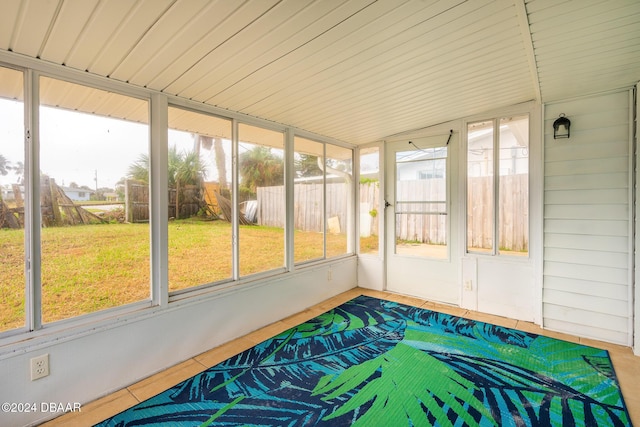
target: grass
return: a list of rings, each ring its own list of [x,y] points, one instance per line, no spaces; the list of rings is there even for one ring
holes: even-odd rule
[[[67,227],[51,227],[42,230],[42,322],[51,322],[150,298],[150,267],[149,226],[145,224],[102,224]],[[169,289],[172,291],[231,278],[231,225],[221,221],[181,220],[169,222]],[[24,297],[25,293],[24,262],[24,231],[0,229],[0,332],[24,325]],[[258,226],[242,226],[240,230],[240,274],[246,275],[284,266],[284,229]],[[299,262],[322,257],[322,233],[297,231],[295,235],[294,259]],[[327,234],[327,256],[346,253],[346,236]]]

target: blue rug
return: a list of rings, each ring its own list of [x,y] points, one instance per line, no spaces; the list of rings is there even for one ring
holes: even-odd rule
[[[105,426],[452,426],[631,426],[630,421],[608,353],[603,350],[365,296],[360,296],[311,320],[290,329],[203,372],[99,424]]]

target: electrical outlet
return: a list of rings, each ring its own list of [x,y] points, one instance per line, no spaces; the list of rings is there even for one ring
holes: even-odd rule
[[[473,288],[472,284],[472,280],[466,280],[464,283],[464,290],[469,291],[471,291]]]
[[[332,271],[330,270],[328,270],[327,275],[327,281],[332,281]]]
[[[45,354],[34,358],[30,359],[31,365],[30,363],[31,380],[33,381],[38,379],[49,375],[49,354]]]

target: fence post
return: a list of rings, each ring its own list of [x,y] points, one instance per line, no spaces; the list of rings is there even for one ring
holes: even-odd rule
[[[131,187],[131,181],[127,179],[125,182],[125,214],[126,222],[131,223],[133,222],[133,204],[131,199],[132,195]]]

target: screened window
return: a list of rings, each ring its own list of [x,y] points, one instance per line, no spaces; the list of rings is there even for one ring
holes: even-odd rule
[[[136,303],[135,308],[166,298],[151,292],[166,292],[163,283],[151,283],[151,277],[168,278],[169,293],[271,271],[284,271],[291,255],[295,264],[354,253],[354,214],[353,149],[295,137],[292,169],[294,188],[285,187],[285,133],[239,122],[235,136],[233,120],[174,106],[168,108],[166,183],[153,183],[154,190],[167,191],[167,218],[151,218],[151,174],[153,159],[162,159],[161,152],[150,155],[150,136],[149,100],[40,75],[37,71],[40,102],[32,146],[26,146],[23,72],[0,66],[0,276],[0,333],[26,327],[37,329],[46,324]],[[292,214],[285,209],[285,192],[291,190],[296,204],[292,248],[285,248],[285,224]],[[167,263],[151,262],[152,244],[164,244],[164,234],[150,229],[150,222],[167,227]],[[155,247],[154,260],[161,262],[165,251]],[[26,256],[40,263],[26,270]],[[26,240],[25,223],[35,226]],[[32,203],[36,212],[29,212],[33,194],[41,197]],[[32,164],[34,173],[25,174],[25,166]]]
[[[284,173],[284,133],[246,124],[239,124],[238,129],[239,146],[238,151],[239,192],[238,199],[240,216],[239,245],[239,271],[241,276],[277,269],[285,267],[284,238],[285,204]]]
[[[396,166],[395,247],[396,253],[404,255],[412,255],[433,258],[447,258],[447,232],[448,222],[446,168],[448,151],[447,147],[432,147],[418,150],[405,151],[396,153]]]
[[[40,181],[42,230],[41,235],[41,265],[42,323],[65,319],[150,298],[150,261],[148,168],[134,179],[135,165],[149,155],[148,102],[143,100],[42,76],[40,80]],[[90,195],[89,200],[77,198],[78,188]],[[117,195],[107,202],[109,194]]]
[[[324,204],[325,174],[322,167],[324,156],[324,144],[304,138],[294,137],[294,167],[295,171],[294,184],[294,227],[295,231],[294,240],[294,263],[299,263],[324,257],[325,239],[324,235],[325,225]]]
[[[232,262],[231,160],[232,156],[232,125],[230,120],[169,106],[168,115],[169,124],[168,143],[168,258],[169,291],[173,291],[224,280],[229,280],[233,277]]]
[[[359,198],[359,250],[360,254],[377,254],[379,251],[379,241],[381,221],[380,216],[382,213],[378,211],[380,204],[380,151],[379,147],[370,147],[359,150],[360,159],[359,163],[360,169]]]
[[[0,67],[0,332],[25,326],[25,274],[24,191],[25,169],[23,83],[23,73],[16,70]]]
[[[525,115],[521,115],[468,124],[467,135],[467,251],[473,252],[508,255],[528,255],[529,194],[529,118]]]
[[[326,256],[333,257],[353,252],[351,238],[352,234],[353,188],[353,150],[345,148],[326,144],[326,156],[323,166],[326,176],[326,227],[327,233]]]

